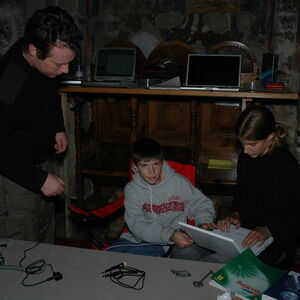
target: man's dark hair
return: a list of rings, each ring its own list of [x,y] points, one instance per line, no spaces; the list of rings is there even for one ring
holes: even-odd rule
[[[54,45],[71,48],[70,49],[78,53],[80,49],[80,42],[82,38],[82,35],[79,30],[72,17],[64,10],[58,7],[48,7],[36,11],[28,20],[25,27],[23,41],[23,47],[24,51],[28,51],[28,45],[32,44],[38,49],[38,58],[43,59],[47,57],[48,53]]]
[[[139,140],[133,144],[132,149],[132,159],[134,163],[138,163],[140,161],[155,159],[163,160],[163,150],[161,145],[156,141],[152,139],[148,138],[146,138]]]

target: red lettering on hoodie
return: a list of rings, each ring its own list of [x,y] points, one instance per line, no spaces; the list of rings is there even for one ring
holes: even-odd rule
[[[172,201],[171,202],[159,204],[160,205],[153,204],[151,208],[151,204],[145,203],[143,206],[143,210],[150,212],[152,211],[158,214],[161,214],[166,213],[170,211],[175,211],[179,212],[180,211],[184,211],[184,202],[180,202]],[[179,196],[173,196],[169,198],[175,197],[179,197],[181,200],[181,197]]]

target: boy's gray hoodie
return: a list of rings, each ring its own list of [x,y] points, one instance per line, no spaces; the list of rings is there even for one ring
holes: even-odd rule
[[[162,172],[163,179],[157,184],[151,185],[144,181],[139,173],[134,174],[134,179],[125,186],[125,220],[130,232],[123,233],[121,237],[133,242],[145,242],[163,245],[172,244],[170,238],[174,231],[179,228],[178,221],[185,222],[189,219],[194,219],[197,225],[203,223],[213,222],[215,217],[215,213],[212,201],[206,197],[203,193],[192,185],[187,178],[177,173],[164,161]]]

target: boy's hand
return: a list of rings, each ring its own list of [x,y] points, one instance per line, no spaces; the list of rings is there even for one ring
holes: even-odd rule
[[[184,232],[179,231],[175,231],[171,239],[172,239],[177,247],[182,248],[186,248],[190,247],[193,243],[193,240]]]
[[[222,220],[220,220],[217,222],[217,226],[216,226],[218,230],[225,231],[225,229],[228,233],[230,230],[230,226],[231,224],[235,225],[237,229],[241,226],[241,222],[239,216],[239,215],[237,212],[230,215],[230,216]]]
[[[200,224],[199,227],[200,228],[204,229],[205,230],[211,231],[216,228],[216,225],[213,223],[202,223],[204,224]]]

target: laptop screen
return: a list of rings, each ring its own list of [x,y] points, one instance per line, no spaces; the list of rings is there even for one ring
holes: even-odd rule
[[[189,54],[188,59],[186,79],[186,86],[191,86],[209,88],[240,88],[241,57],[241,55],[210,54]]]
[[[134,80],[135,75],[136,55],[136,49],[134,48],[112,47],[114,48],[102,48],[98,49],[96,57],[95,74],[94,78],[98,81],[105,80]]]

